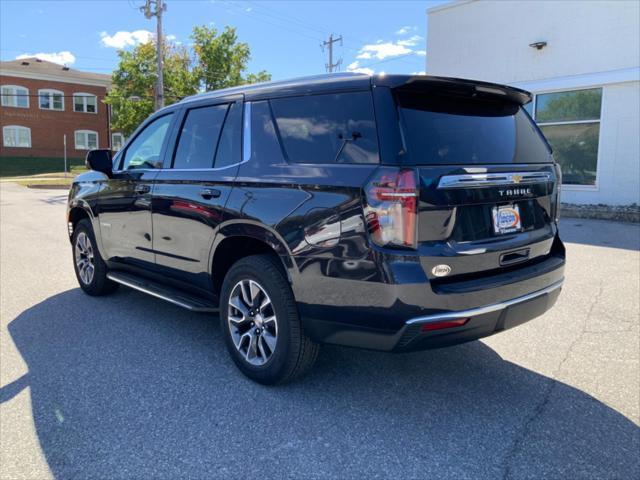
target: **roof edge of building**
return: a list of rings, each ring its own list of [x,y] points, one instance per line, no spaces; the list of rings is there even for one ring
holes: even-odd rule
[[[453,0],[448,3],[438,5],[431,7],[426,10],[428,15],[436,12],[459,7],[476,1],[478,0]]]
[[[76,76],[72,74],[68,75],[59,75],[48,73],[28,72],[7,68],[0,67],[0,75],[11,77],[39,80],[53,81],[63,83],[70,83],[83,85],[98,86],[108,88],[111,86],[111,79],[90,78],[86,78],[81,76]]]

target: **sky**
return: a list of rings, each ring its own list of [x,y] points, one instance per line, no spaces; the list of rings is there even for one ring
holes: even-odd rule
[[[325,72],[329,54],[319,46],[331,34],[343,37],[342,45],[334,43],[334,60],[343,59],[339,71],[360,71],[370,73],[416,73],[425,71],[426,53],[426,9],[450,0],[410,1],[296,1],[165,0],[168,9],[163,18],[165,36],[173,41],[189,47],[189,36],[194,25],[209,25],[221,30],[227,25],[236,27],[239,40],[249,44],[252,56],[247,72],[268,71],[275,80]],[[0,59],[7,60],[34,55],[81,70],[109,74],[117,65],[117,52],[119,48],[129,49],[138,43],[146,41],[155,29],[155,18],[147,20],[139,9],[145,0],[91,0],[57,1],[0,0]]]

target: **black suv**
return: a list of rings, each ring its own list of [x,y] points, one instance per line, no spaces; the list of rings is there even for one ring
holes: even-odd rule
[[[565,249],[558,235],[560,173],[548,143],[522,106],[531,100],[528,92],[496,84],[427,76],[338,74],[234,88],[197,95],[156,112],[138,128],[121,151],[93,150],[86,156],[90,170],[75,179],[68,199],[68,224],[76,273],[82,290],[91,295],[107,294],[123,284],[196,312],[219,312],[223,335],[234,362],[248,377],[265,384],[287,381],[313,365],[320,342],[397,352],[451,345],[484,337],[540,316],[557,300],[563,280]]]

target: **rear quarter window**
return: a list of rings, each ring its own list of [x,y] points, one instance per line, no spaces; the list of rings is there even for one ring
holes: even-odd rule
[[[377,135],[371,92],[353,92],[274,99],[270,101],[273,112],[284,150],[290,162],[312,164],[353,163],[371,164],[379,162]]]

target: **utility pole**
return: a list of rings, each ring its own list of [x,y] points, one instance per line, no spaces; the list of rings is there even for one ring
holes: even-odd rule
[[[163,73],[163,44],[162,21],[162,16],[166,9],[166,4],[161,0],[146,0],[146,4],[140,8],[147,19],[151,19],[154,15],[156,17],[157,25],[156,43],[157,65],[157,75],[155,101],[155,109],[157,110],[164,107],[164,96]],[[153,4],[156,9],[152,10],[152,4]]]
[[[339,59],[336,63],[333,63],[333,44],[339,42],[342,46],[342,35],[334,39],[333,34],[331,34],[328,41],[324,41],[321,45],[324,51],[324,47],[328,47],[329,53],[329,63],[325,64],[326,70],[330,73],[334,72],[334,70],[341,65],[343,59]]]

